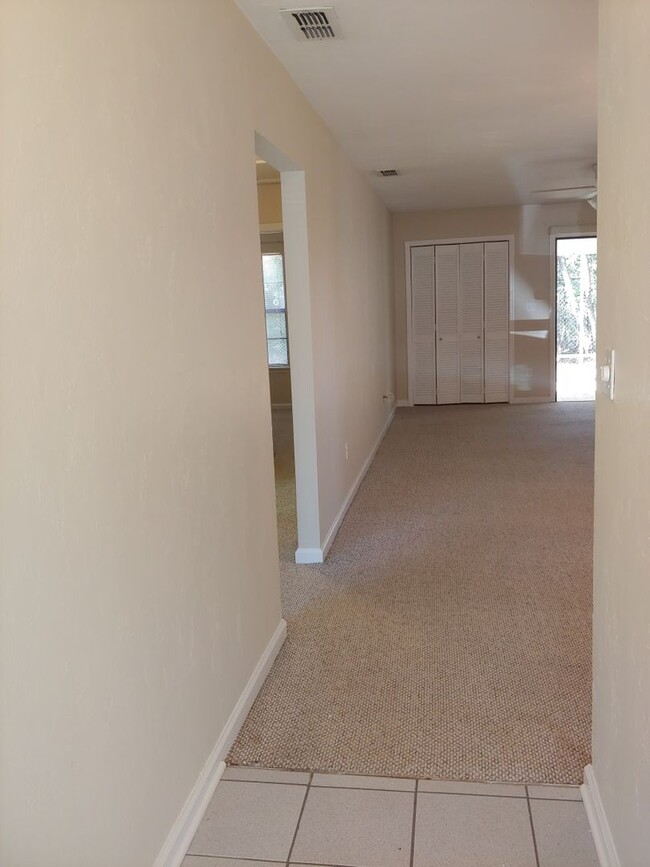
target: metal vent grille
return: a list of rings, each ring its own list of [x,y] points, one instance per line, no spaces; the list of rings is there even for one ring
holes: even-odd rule
[[[390,177],[399,176],[400,172],[396,169],[387,169],[383,170],[378,170],[377,174],[382,177]]]
[[[302,41],[321,40],[341,38],[341,34],[338,19],[333,7],[319,7],[303,9],[288,9],[280,10],[282,15],[285,19],[296,37]]]

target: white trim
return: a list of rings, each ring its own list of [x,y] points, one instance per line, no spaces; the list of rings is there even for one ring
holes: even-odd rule
[[[408,400],[398,399],[397,402],[397,407],[411,407],[414,405]]]
[[[262,158],[281,173],[282,227],[275,224],[262,224],[260,231],[281,229],[283,233],[287,304],[291,312],[288,318],[288,338],[292,362],[291,393],[296,486],[296,511],[299,548],[309,549],[320,546],[320,514],[314,358],[312,331],[312,295],[310,285],[309,236],[307,216],[306,176],[303,169],[256,131],[254,145],[257,158]]]
[[[321,548],[307,548],[303,547],[297,549],[295,553],[295,562],[298,564],[315,564],[324,562],[323,552]]]
[[[324,562],[347,512],[358,490],[374,459],[381,443],[394,419],[395,413],[394,408],[387,419],[376,441],[353,484],[349,490],[341,507],[330,527],[320,548],[298,548],[295,553],[295,562],[299,564],[311,564]]]
[[[619,859],[604,808],[593,766],[587,765],[584,772],[584,782],[580,789],[594,844],[601,867],[622,867]]]
[[[406,296],[406,315],[407,337],[407,406],[414,406],[414,377],[412,374],[414,367],[414,358],[412,328],[412,298],[411,275],[411,249],[414,243],[410,242],[405,242],[405,264],[406,274],[405,278]]]
[[[322,550],[323,562],[333,543],[337,533],[350,506],[359,488],[375,457],[380,445],[384,438],[394,419],[395,410],[393,409],[387,419],[374,445],[359,472],[331,526],[322,545]]]
[[[549,235],[555,235],[559,237],[565,238],[589,236],[597,236],[597,224],[595,223],[592,225],[563,227],[561,226],[553,226],[549,227]]]
[[[272,403],[271,406],[272,409],[290,409],[292,408],[292,404],[290,403]]]
[[[550,249],[550,294],[549,321],[550,365],[549,388],[549,400],[556,403],[556,362],[557,340],[556,324],[557,286],[557,240],[566,238],[597,237],[597,228],[595,224],[593,227],[550,227],[549,231]]]
[[[413,406],[414,395],[413,356],[413,350],[411,314],[412,299],[411,290],[411,251],[412,247],[450,245],[506,241],[509,246],[509,355],[509,402],[514,402],[514,306],[515,264],[515,236],[506,234],[495,236],[486,236],[431,240],[406,241],[404,245],[405,253],[407,348],[407,374],[408,402],[400,405]]]
[[[486,243],[500,241],[514,241],[514,235],[503,234],[495,236],[470,236],[459,238],[410,241],[404,242],[409,249],[412,247],[423,246],[455,245],[467,243]]]
[[[154,863],[154,867],[180,867],[202,818],[225,768],[225,758],[243,723],[286,637],[287,631],[287,622],[283,618],[278,625],[246,685],[174,824],[169,833]]]
[[[515,245],[515,235],[508,237],[509,247],[509,338],[508,344],[509,356],[509,403],[515,402],[515,353],[514,349],[515,337],[515,261],[516,254]]]

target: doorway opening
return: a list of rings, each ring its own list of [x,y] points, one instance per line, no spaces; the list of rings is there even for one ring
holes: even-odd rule
[[[556,237],[555,242],[556,310],[556,342],[555,375],[557,401],[594,401],[596,391],[596,309],[597,287],[597,240],[594,234],[569,237]]]
[[[280,556],[301,563],[322,562],[316,432],[311,302],[308,248],[305,173],[263,136],[255,134],[255,150],[260,236],[260,304],[264,304],[267,360],[274,446]]]
[[[281,187],[281,174],[264,159],[256,156],[256,169],[260,226],[260,248],[266,335],[266,344],[270,394],[279,554],[281,560],[292,559],[297,546],[297,521],[290,355],[288,331],[288,318]]]

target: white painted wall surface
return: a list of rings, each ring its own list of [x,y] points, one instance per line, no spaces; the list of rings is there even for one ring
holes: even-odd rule
[[[389,217],[362,177],[348,162],[302,95],[229,0],[132,0],[125,4],[96,0],[7,0],[2,7],[0,411],[0,534],[2,538],[0,794],[0,863],[17,867],[141,867],[151,865],[280,618],[268,378],[261,290],[254,142],[256,128],[306,170],[309,226],[321,519],[329,527],[388,415],[381,393],[393,389]]]
[[[650,862],[650,584],[650,170],[648,91],[650,76],[650,5],[644,0],[600,0],[599,267],[598,330],[599,356],[607,347],[616,349],[616,390],[614,403],[600,395],[597,399],[596,452],[593,767],[621,867],[642,867]]]
[[[550,375],[554,336],[551,327],[550,316],[552,300],[552,270],[554,266],[550,252],[549,229],[555,227],[596,226],[596,212],[588,205],[582,202],[548,205],[533,205],[441,211],[425,211],[393,214],[393,223],[397,397],[402,400],[408,399],[407,370],[407,323],[404,248],[405,241],[434,240],[515,235],[514,317],[514,397],[520,399],[549,399],[552,394]]]

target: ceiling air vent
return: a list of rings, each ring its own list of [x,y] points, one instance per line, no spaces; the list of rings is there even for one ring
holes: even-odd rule
[[[400,172],[396,169],[387,169],[383,170],[378,170],[377,174],[382,177],[392,177],[399,176]]]
[[[288,9],[280,10],[281,14],[285,19],[296,37],[301,41],[322,40],[341,38],[341,33],[337,16],[333,7],[322,7],[299,9]]]

